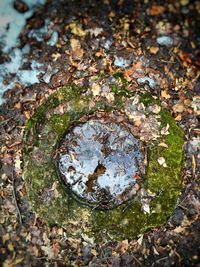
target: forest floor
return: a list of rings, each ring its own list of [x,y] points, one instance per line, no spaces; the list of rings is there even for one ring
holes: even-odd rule
[[[187,0],[173,1],[156,1],[159,3],[148,1],[113,1],[107,0],[101,1],[62,1],[50,0],[43,6],[38,7],[32,16],[28,19],[24,28],[20,35],[20,43],[17,49],[22,52],[23,63],[15,73],[11,73],[4,79],[4,85],[13,80],[13,86],[4,93],[5,102],[0,106],[1,150],[1,165],[0,200],[1,208],[0,223],[0,262],[4,267],[21,266],[150,266],[200,266],[200,222],[199,218],[200,212],[200,131],[199,126],[200,104],[200,82],[199,78],[200,56],[200,2]],[[73,82],[79,85],[91,86],[94,96],[102,93],[99,84],[91,85],[91,78],[100,74],[110,77],[117,72],[122,73],[127,80],[131,82],[130,90],[134,91],[143,88],[159,99],[163,107],[170,112],[185,133],[184,166],[182,173],[183,187],[176,208],[166,224],[159,228],[138,236],[134,240],[113,241],[97,244],[83,237],[79,239],[72,238],[67,236],[64,229],[58,226],[49,227],[33,212],[26,199],[26,191],[22,177],[23,167],[22,149],[25,123],[46,98],[61,86]],[[37,82],[29,86],[23,84],[23,75],[33,75],[34,69],[37,77]],[[19,13],[26,12],[27,6],[21,1],[15,1],[15,7]],[[0,64],[8,64],[10,57],[6,52],[0,52]]]

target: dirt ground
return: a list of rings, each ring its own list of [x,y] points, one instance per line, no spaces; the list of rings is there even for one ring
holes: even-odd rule
[[[35,61],[40,63],[39,83],[28,86],[24,86],[22,82],[15,82],[14,87],[4,93],[5,101],[0,108],[1,148],[0,215],[0,264],[5,267],[18,266],[123,266],[200,266],[200,223],[199,219],[200,209],[200,131],[199,127],[200,103],[200,82],[199,78],[200,56],[200,2],[187,0],[173,1],[133,1],[125,0],[113,1],[107,0],[97,1],[62,1],[50,0],[43,6],[39,7],[28,21],[20,35],[20,46],[17,48],[22,49],[28,44],[29,48],[24,56],[28,60],[21,66],[21,70],[31,70],[31,62]],[[60,86],[73,82],[77,84],[91,86],[91,77],[101,74],[109,77],[117,72],[121,72],[127,80],[131,82],[130,91],[145,90],[159,99],[166,110],[170,111],[177,123],[185,131],[185,141],[184,152],[185,160],[182,172],[183,186],[176,208],[166,224],[158,229],[154,229],[131,240],[115,241],[97,244],[84,237],[77,239],[67,236],[64,229],[58,226],[50,227],[35,214],[25,198],[26,192],[22,178],[23,166],[22,150],[23,146],[23,136],[25,124],[41,103]],[[15,1],[15,7],[19,12],[26,12],[27,6],[21,1]],[[0,52],[0,65],[9,62],[9,55],[4,52]],[[93,86],[91,89],[96,96],[99,92],[99,88]],[[11,79],[17,74],[13,73],[7,79]]]

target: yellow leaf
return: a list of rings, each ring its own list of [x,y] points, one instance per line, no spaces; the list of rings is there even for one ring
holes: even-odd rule
[[[2,237],[3,245],[8,239],[9,241],[10,237],[8,233],[2,236],[4,237]]]
[[[161,92],[161,96],[166,99],[172,98],[171,97],[167,92],[166,90],[162,90]]]
[[[80,25],[76,22],[73,22],[69,24],[69,29],[70,27],[71,33],[72,33],[78,36],[82,37],[86,35],[87,31],[84,31]]]
[[[80,41],[74,38],[71,38],[70,40],[70,44],[72,48],[72,50],[75,50],[81,47]]]
[[[93,83],[92,86],[92,91],[94,96],[96,96],[100,94],[101,89],[99,85],[95,83]]]

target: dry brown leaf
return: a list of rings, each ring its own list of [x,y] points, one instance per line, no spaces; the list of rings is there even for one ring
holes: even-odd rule
[[[59,252],[59,247],[58,242],[54,242],[56,243],[53,243],[53,249],[54,257],[58,257],[57,256]]]
[[[166,99],[170,99],[171,97],[167,92],[166,90],[162,90],[161,92],[161,96]]]
[[[140,69],[142,67],[143,63],[142,61],[139,61],[134,64],[133,65],[133,66],[125,71],[125,76],[129,77],[130,76],[138,69]]]
[[[15,108],[20,109],[21,108],[21,104],[22,103],[18,102],[15,104]]]
[[[150,47],[150,51],[152,54],[156,54],[159,50],[159,47]]]
[[[156,16],[162,14],[164,12],[165,8],[163,6],[159,5],[152,5],[149,10],[149,14],[152,16]]]
[[[121,246],[120,249],[122,254],[126,252],[128,250],[129,244],[128,240],[124,240],[121,242]]]
[[[177,121],[181,121],[182,117],[182,115],[181,114],[177,114],[179,115],[175,117],[176,122]]]
[[[103,57],[104,55],[103,51],[100,51],[96,52],[95,56],[99,57],[102,56]]]
[[[72,50],[75,50],[81,48],[81,45],[79,40],[74,38],[71,38],[70,40],[70,44],[72,48]]]
[[[24,111],[24,114],[26,119],[30,119],[30,111]]]
[[[73,51],[72,55],[74,59],[74,60],[79,59],[81,59],[83,57],[84,51],[82,48],[78,48],[80,49],[75,49],[77,50]]]
[[[183,104],[183,103],[178,102],[178,103],[173,106],[173,108],[172,108],[174,113],[182,113],[183,112],[185,108]]]

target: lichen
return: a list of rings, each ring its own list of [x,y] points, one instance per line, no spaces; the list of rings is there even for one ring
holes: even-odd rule
[[[184,142],[183,133],[169,113],[161,109],[160,113],[161,127],[169,126],[169,134],[163,136],[156,141],[153,141],[147,144],[148,154],[148,164],[144,187],[151,197],[149,204],[150,211],[146,212],[142,206],[141,195],[115,208],[108,210],[103,210],[85,205],[76,199],[64,186],[61,181],[57,171],[57,167],[54,159],[56,151],[63,136],[69,128],[76,124],[85,115],[92,114],[99,110],[103,110],[109,112],[114,110],[123,111],[123,99],[129,97],[124,92],[125,89],[116,91],[115,102],[111,104],[107,103],[105,99],[99,98],[90,109],[89,102],[92,96],[85,93],[88,88],[83,88],[73,85],[68,85],[61,88],[49,97],[46,102],[42,105],[27,123],[24,140],[24,170],[23,175],[27,190],[27,196],[34,210],[46,221],[51,225],[57,224],[64,227],[70,235],[80,236],[83,232],[93,237],[97,240],[120,239],[131,238],[153,227],[157,227],[165,223],[175,207],[181,187],[181,179],[180,172],[183,158],[182,151],[182,147]],[[147,107],[153,103],[160,105],[159,101],[146,94],[141,96],[141,101]],[[61,104],[67,107],[63,113],[54,112]],[[159,156],[165,159],[167,167],[160,165],[158,161]],[[159,146],[158,142],[164,142],[166,146]]]

